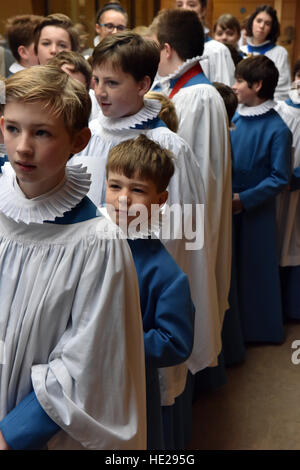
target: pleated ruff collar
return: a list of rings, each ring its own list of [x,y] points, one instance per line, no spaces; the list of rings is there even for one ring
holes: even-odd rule
[[[207,57],[203,55],[204,56],[197,56],[193,58],[187,60],[182,64],[172,73],[167,76],[162,77],[162,76],[157,77],[157,80],[162,87],[163,87],[163,85],[168,83],[170,80],[181,77],[181,76],[198,62],[203,59]]]
[[[46,221],[54,221],[56,217],[60,217],[80,203],[89,190],[91,182],[91,175],[87,173],[87,169],[81,165],[66,166],[66,175],[63,181],[49,192],[35,198],[29,199],[24,195],[17,182],[15,173],[9,162],[5,164],[2,168],[2,173],[0,176],[0,211],[8,217],[17,222],[22,222],[27,224],[34,223],[41,224]]]
[[[144,105],[142,109],[137,113],[133,115],[115,119],[107,117],[100,113],[97,120],[104,129],[111,131],[121,131],[130,129],[134,129],[135,127],[152,120],[157,117],[161,109],[161,104],[159,100],[151,99],[144,99]]]
[[[238,107],[237,112],[242,116],[250,116],[248,117],[254,116],[258,116],[262,115],[266,113],[275,107],[276,103],[276,102],[272,100],[268,100],[264,102],[257,106],[247,106],[243,104],[239,104]]]

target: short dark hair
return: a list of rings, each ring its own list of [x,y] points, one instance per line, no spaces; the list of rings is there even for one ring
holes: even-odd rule
[[[85,78],[86,82],[86,87],[89,91],[92,74],[92,70],[89,62],[85,59],[83,55],[78,52],[70,51],[61,51],[48,62],[49,65],[54,65],[61,68],[64,64],[73,65],[73,71],[82,73]]]
[[[276,43],[277,40],[280,34],[280,25],[277,17],[277,13],[275,9],[268,5],[262,5],[258,7],[257,7],[255,11],[251,14],[247,22],[246,29],[246,33],[248,37],[252,37],[253,34],[252,31],[253,22],[255,18],[258,14],[262,12],[266,12],[272,19],[272,24],[270,32],[266,39],[271,41],[272,43]]]
[[[104,12],[105,13],[107,11],[113,10],[117,12],[122,13],[128,22],[128,15],[125,9],[117,2],[111,2],[109,3],[108,3],[101,9],[97,12],[96,19],[96,23],[99,24],[100,19]]]
[[[173,9],[163,10],[158,14],[157,31],[157,38],[161,47],[167,42],[176,52],[180,58],[180,59],[184,61],[203,54],[205,36],[202,24],[196,12],[192,10],[180,9]]]
[[[228,117],[229,125],[231,124],[231,121],[234,115],[238,105],[238,100],[236,95],[232,89],[228,86],[222,83],[218,82],[213,82],[214,87],[215,87],[222,97],[224,102]]]
[[[19,15],[9,18],[6,23],[6,35],[8,40],[8,44],[11,51],[16,60],[19,61],[21,60],[18,50],[19,46],[23,46],[28,47],[34,42],[34,34],[36,28],[44,18],[42,16],[27,14],[29,15]]]
[[[93,51],[92,60],[92,69],[106,62],[111,62],[113,67],[121,67],[124,72],[133,76],[136,81],[140,81],[146,76],[150,77],[152,83],[156,75],[160,58],[159,48],[155,42],[149,39],[144,39],[139,35],[130,31],[126,31],[107,36],[99,43]]]
[[[241,78],[247,82],[250,89],[255,82],[262,81],[262,86],[257,95],[258,97],[266,99],[273,99],[274,93],[276,87],[278,82],[279,74],[278,70],[273,61],[264,55],[254,55],[256,56],[251,56],[243,60],[237,64],[235,72],[235,78]]]

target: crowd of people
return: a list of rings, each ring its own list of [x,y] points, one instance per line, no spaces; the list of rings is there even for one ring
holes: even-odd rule
[[[87,30],[60,12],[46,16],[20,15],[6,20],[7,49],[0,57],[4,93],[1,101],[0,190],[0,311],[0,450],[37,449],[136,449],[140,450],[185,449],[191,437],[193,401],[201,399],[201,391],[211,391],[226,383],[226,367],[244,362],[249,342],[282,344],[286,320],[300,318],[300,59],[290,66],[287,50],[276,43],[281,32],[276,10],[266,4],[258,7],[242,26],[230,12],[218,17],[211,36],[205,24],[207,0],[174,0],[174,8],[161,10],[151,24],[129,29],[127,13],[118,1],[107,3],[97,14],[93,48],[86,43]]]

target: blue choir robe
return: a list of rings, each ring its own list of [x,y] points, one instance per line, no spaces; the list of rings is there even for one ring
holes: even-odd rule
[[[194,327],[194,308],[191,297],[188,279],[168,252],[159,239],[128,239],[137,272],[140,292],[141,310],[143,318],[146,370],[147,423],[147,449],[163,449],[165,445],[164,440],[158,368],[173,366],[184,362],[191,353],[193,345]]]
[[[233,177],[233,193],[238,193],[243,206],[243,211],[234,216],[235,234],[235,247],[238,297],[243,332],[245,341],[271,342],[282,342],[284,337],[277,251],[277,234],[275,209],[276,197],[288,183],[291,163],[291,154],[292,134],[274,108],[274,102],[268,101],[256,107],[240,106],[233,119],[235,129],[231,131]]]

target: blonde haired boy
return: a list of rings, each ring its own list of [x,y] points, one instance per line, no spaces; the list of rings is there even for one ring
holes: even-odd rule
[[[0,337],[5,349],[5,359],[0,368],[1,395],[0,400],[0,449],[88,449],[144,449],[146,445],[145,416],[145,379],[143,338],[136,273],[126,241],[113,238],[112,224],[103,218],[96,218],[96,206],[86,197],[90,184],[90,175],[80,166],[65,167],[70,156],[84,148],[89,140],[90,132],[87,126],[91,105],[87,90],[83,85],[55,67],[39,66],[18,72],[6,81],[6,103],[1,125],[10,162],[4,165],[0,179],[0,269],[3,274],[0,284],[0,302],[1,314]]]

